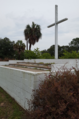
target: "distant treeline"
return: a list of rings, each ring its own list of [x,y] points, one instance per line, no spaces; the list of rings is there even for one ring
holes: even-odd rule
[[[64,51],[66,51],[70,53],[73,51],[74,51],[78,52],[79,50],[79,38],[76,38],[72,40],[69,44],[70,45],[63,46],[59,46],[58,44],[58,57],[62,57],[64,54],[63,55]],[[52,45],[51,47],[46,50],[47,49],[40,51],[43,53],[48,53],[52,56],[55,56],[55,45]]]
[[[18,40],[15,44],[15,41],[11,41],[9,38],[5,37],[6,38],[1,39],[3,38],[0,38],[0,60],[4,60],[15,59],[24,59],[28,58],[29,59],[33,59],[33,58],[35,59],[39,58],[44,59],[48,59],[46,58],[50,59],[52,58],[53,60],[54,56],[55,50],[55,45],[53,45],[49,48],[46,50],[39,51],[39,48],[38,48],[33,51],[26,51],[25,48],[25,44],[21,41],[23,40]],[[76,38],[74,39],[70,42],[68,46],[59,46],[58,44],[58,57],[61,58],[65,58],[63,57],[64,55],[66,59],[67,57],[70,58],[72,57],[75,58],[79,57],[79,53],[78,53],[79,51],[79,38]],[[72,51],[76,51],[74,52],[72,54]],[[73,54],[72,55],[72,56],[69,55]],[[77,52],[78,54],[76,54]],[[69,53],[71,54],[68,54]]]
[[[15,59],[21,59],[25,58],[23,57],[23,53],[25,49],[25,44],[20,40],[18,40],[15,44],[15,41],[11,41],[9,38],[5,37],[6,38],[1,39],[3,38],[0,38],[0,60],[4,60]]]

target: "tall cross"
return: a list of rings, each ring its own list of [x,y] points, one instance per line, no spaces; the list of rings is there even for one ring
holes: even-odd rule
[[[63,19],[59,21],[58,20],[58,7],[59,6],[55,5],[55,23],[48,26],[48,28],[54,26],[55,26],[55,59],[58,59],[58,24],[63,22],[69,19],[67,18]]]

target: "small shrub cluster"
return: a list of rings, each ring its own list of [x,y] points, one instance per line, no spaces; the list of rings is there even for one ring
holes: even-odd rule
[[[35,48],[33,52],[36,54],[37,57],[35,58],[40,59],[54,59],[54,56],[52,56],[48,53],[43,53],[38,49],[40,48],[36,48],[36,50]]]
[[[36,47],[36,50],[35,48],[33,52],[36,54],[36,58],[39,59],[41,58],[41,52],[38,47],[37,49]]]
[[[24,60],[24,52],[22,52],[19,54],[16,50],[14,56],[15,59]]]
[[[79,58],[79,51],[78,53],[75,51],[69,52],[65,50],[64,51],[63,56],[59,58],[62,59],[72,59]]]
[[[51,74],[48,76],[46,76],[46,79],[40,83],[39,88],[40,89],[35,90],[33,94],[32,100],[30,100],[29,105],[29,115],[31,115],[27,118],[30,119],[79,119],[79,70],[75,70],[75,73],[71,73],[71,71],[65,71],[61,73],[62,72],[57,72],[56,75],[52,76]]]
[[[41,57],[43,59],[54,59],[54,57],[50,57],[52,56],[48,53],[43,53]]]
[[[34,52],[29,50],[30,51],[26,50],[24,52],[24,58],[27,59],[36,59],[37,57],[37,56]]]
[[[36,49],[33,50],[35,51],[25,50],[24,53],[24,59],[54,59],[53,55],[51,58],[51,55],[48,53],[44,53],[42,54],[40,50],[38,49],[40,48],[36,48]],[[16,56],[17,56],[17,55],[16,54]]]

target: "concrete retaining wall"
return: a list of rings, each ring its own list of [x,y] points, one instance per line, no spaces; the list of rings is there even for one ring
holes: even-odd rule
[[[4,66],[0,66],[0,86],[10,95],[16,100],[19,104],[20,105],[25,109],[28,109],[27,100],[27,99],[31,99],[32,91],[34,89],[38,88],[39,82],[40,84],[40,80],[44,80],[45,76],[45,74],[49,74],[48,70],[47,72],[46,70],[45,73],[39,72],[33,72],[21,70],[12,68],[9,68]]]
[[[19,62],[24,62],[24,60],[11,60],[7,61],[0,61],[0,66],[5,65],[9,65],[10,63],[13,64]]]
[[[3,65],[9,65],[9,61],[0,61],[0,66]]]
[[[30,59],[32,60],[28,59],[23,59],[25,60],[14,60],[4,61],[0,61],[0,65],[7,65],[11,63],[24,62],[34,62],[38,63],[41,62],[45,63],[49,63],[62,64],[69,63],[74,64],[72,63],[78,62],[79,64],[79,59]]]
[[[79,59],[30,59],[32,60],[28,59],[24,59],[24,62],[34,62],[38,63],[41,62],[46,63],[50,63],[61,64],[70,63],[79,62]]]
[[[61,60],[57,63],[59,64],[51,64],[51,72],[53,72],[57,71],[61,69],[62,71],[65,67],[65,69],[73,69],[74,68],[79,69],[79,60],[72,60],[68,59],[70,60]],[[62,61],[62,62],[61,63],[61,61]]]
[[[0,66],[0,86],[10,95],[25,109],[28,109],[27,99],[31,99],[32,91],[33,90],[37,88],[38,88],[40,81],[40,80],[44,80],[45,76],[46,73],[48,76],[49,72],[50,71],[40,72],[35,72],[20,70],[21,69],[9,68],[4,66]],[[0,65],[8,65],[9,63],[24,62],[22,61],[27,62],[39,62],[50,63],[54,63],[56,64],[52,64],[51,67],[52,70],[51,70],[54,75],[56,69],[57,72],[57,68],[59,68],[65,64],[65,63],[69,63],[67,64],[67,68],[72,68],[70,67],[75,66],[76,68],[76,63],[79,68],[79,60],[71,59],[57,59],[59,60],[51,59],[38,59],[28,60],[24,59],[26,60],[11,60],[8,62],[0,62]],[[52,67],[54,66],[55,68]]]

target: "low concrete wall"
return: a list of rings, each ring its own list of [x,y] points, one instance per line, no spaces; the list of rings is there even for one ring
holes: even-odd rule
[[[77,66],[73,64],[74,65],[68,64],[63,65],[65,64],[51,64],[51,72],[64,71],[65,71],[69,70],[74,71],[74,68],[79,69],[79,67],[75,67]]]
[[[38,88],[40,81],[40,80],[44,80],[45,76],[45,74],[49,74],[49,73],[48,71],[42,72],[34,72],[21,70],[12,68],[9,68],[4,66],[0,66],[0,86],[10,95],[16,100],[19,104],[20,105],[25,109],[28,109],[27,99],[31,99],[32,91],[34,89]]]
[[[3,65],[9,65],[9,61],[0,61],[0,66]]]
[[[32,60],[28,59],[24,59],[24,62],[34,62],[38,63],[41,62],[46,63],[50,63],[61,64],[70,63],[79,62],[79,59],[30,59]]]
[[[11,60],[7,61],[0,61],[0,66],[5,65],[13,64],[19,62],[24,62],[24,60]]]
[[[52,59],[24,59],[24,62],[33,62],[37,63],[41,62],[46,63],[54,63],[54,60]]]
[[[9,65],[10,63],[13,64],[19,62],[24,62],[24,60],[9,60]]]
[[[76,60],[72,60],[68,59],[70,60],[63,60],[65,61],[61,60],[59,60],[63,62],[61,63],[60,61],[59,64],[51,64],[51,72],[56,72],[54,71],[62,70],[63,72],[64,69],[67,70],[65,69],[69,70],[75,68],[75,69],[79,69],[79,60],[78,59]]]
[[[22,70],[13,68],[9,68],[4,66],[0,66],[0,86],[9,94],[25,109],[28,109],[27,99],[31,99],[32,91],[33,90],[37,88],[38,88],[40,81],[40,80],[44,80],[45,78],[45,74],[49,75],[47,74],[51,73],[49,71],[39,72],[34,72]],[[67,59],[62,60],[64,59],[57,60],[49,59],[36,59],[36,62],[52,63],[53,63],[53,62],[57,64],[52,64],[51,67],[52,70],[51,70],[54,75],[56,69],[57,72],[57,68],[59,68],[65,64],[65,63],[69,63],[67,65],[67,68],[72,68],[70,67],[75,66],[76,68],[76,64],[79,68],[79,60],[71,59],[65,60]],[[0,65],[8,65],[10,63],[23,62],[23,60],[11,60],[8,62],[0,62],[1,63]],[[24,62],[35,62],[35,60],[24,60]],[[53,67],[54,65],[54,69]]]
[[[24,62],[34,62],[38,63],[41,62],[45,63],[49,63],[62,64],[68,63],[72,64],[76,62],[78,62],[79,64],[79,59],[30,59],[32,60],[28,59],[23,59],[25,60],[14,60],[4,61],[0,61],[0,65],[7,65],[11,63]]]

